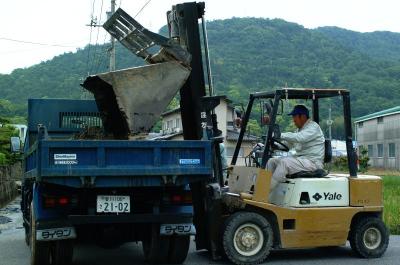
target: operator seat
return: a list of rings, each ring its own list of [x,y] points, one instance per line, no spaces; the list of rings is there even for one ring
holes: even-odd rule
[[[322,169],[318,169],[314,171],[301,171],[297,173],[289,175],[285,177],[291,179],[302,178],[320,178],[324,177],[329,174],[326,170]],[[324,146],[325,145],[324,159],[324,163],[330,163],[332,159],[332,151],[331,140],[325,140]]]

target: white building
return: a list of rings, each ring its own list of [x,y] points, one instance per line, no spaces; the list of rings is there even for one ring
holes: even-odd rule
[[[11,124],[11,126],[15,127],[19,132],[19,136],[22,143],[24,143],[27,131],[27,126],[23,124]]]
[[[392,169],[400,169],[400,111],[400,106],[399,106],[357,118],[355,122],[355,130],[356,140],[360,149],[361,146],[367,149],[371,166],[376,167]]]
[[[224,138],[224,143],[227,156],[227,162],[229,164],[233,155],[240,130],[241,129],[234,126],[234,121],[236,117],[234,109],[231,105],[231,101],[225,97],[222,97],[218,106],[216,107],[215,112],[217,116],[218,124],[218,129],[222,131],[222,135]],[[162,134],[165,135],[167,139],[174,140],[183,140],[182,127],[182,121],[180,111],[180,107],[172,110],[162,113]],[[239,153],[239,157],[237,163],[239,165],[244,165],[245,161],[244,157],[249,154],[252,149],[252,146],[257,143],[258,139],[256,136],[246,134],[245,136]]]

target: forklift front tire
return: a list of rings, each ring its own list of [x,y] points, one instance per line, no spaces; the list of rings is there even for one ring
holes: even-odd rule
[[[353,226],[350,235],[349,239],[352,250],[358,255],[363,258],[378,258],[382,256],[385,252],[388,246],[389,242],[389,233],[387,228],[381,219],[376,217],[367,217],[358,220]]]
[[[273,244],[273,230],[269,221],[261,215],[253,212],[238,212],[227,218],[225,229],[223,235],[223,245],[226,255],[231,262],[238,265],[250,265],[262,263],[268,256]]]

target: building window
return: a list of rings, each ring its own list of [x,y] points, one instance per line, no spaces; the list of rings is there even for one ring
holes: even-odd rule
[[[379,158],[383,157],[383,144],[377,144],[378,156]]]
[[[395,143],[389,143],[389,157],[393,158],[396,157],[395,148]]]
[[[359,122],[358,124],[358,128],[363,128],[363,122]]]
[[[373,145],[368,145],[368,155],[369,157],[373,157],[374,153],[373,155]]]
[[[177,118],[176,121],[176,128],[182,129],[181,128],[181,123],[180,118]]]
[[[380,124],[384,123],[383,122],[383,117],[378,117],[377,119],[377,123]]]
[[[173,127],[173,120],[169,120],[168,119],[167,124],[166,128],[167,126],[167,130],[170,129],[174,128]]]

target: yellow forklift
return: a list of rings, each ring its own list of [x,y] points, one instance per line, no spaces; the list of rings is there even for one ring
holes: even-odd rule
[[[270,92],[261,92],[251,94],[242,122],[241,129],[229,171],[229,190],[223,194],[223,204],[226,209],[222,235],[222,247],[229,260],[238,265],[258,264],[264,261],[273,249],[285,249],[342,246],[348,241],[354,252],[359,256],[365,258],[376,258],[382,256],[388,247],[389,239],[389,232],[382,220],[383,206],[382,180],[379,176],[357,175],[356,154],[353,148],[349,91],[344,89],[297,89],[285,88]],[[306,101],[312,105],[312,119],[319,124],[319,105],[321,100],[335,97],[342,98],[348,166],[349,172],[345,174],[335,174],[322,170],[303,172],[286,176],[286,181],[279,184],[270,192],[271,172],[266,168],[268,160],[277,153],[288,152],[289,148],[279,139],[280,131],[277,116],[283,113],[283,102],[287,100]],[[236,165],[239,159],[244,159],[238,157],[251,113],[256,101],[260,101],[265,120],[269,120],[264,144],[257,145],[248,157],[252,161],[247,161],[246,166]],[[331,140],[325,140],[325,163],[329,163],[332,157]]]

